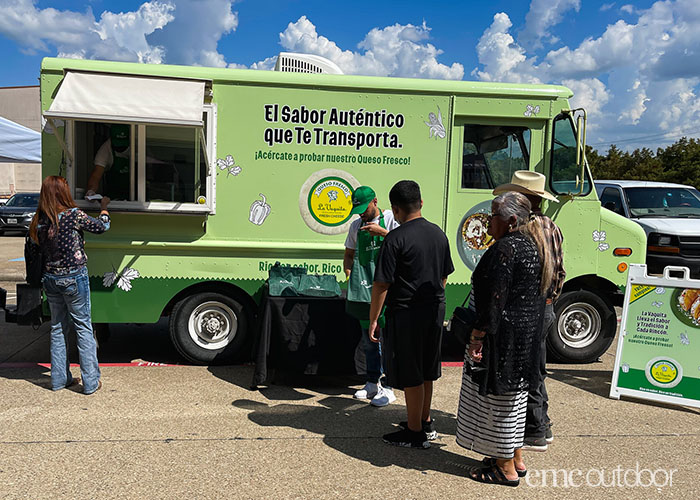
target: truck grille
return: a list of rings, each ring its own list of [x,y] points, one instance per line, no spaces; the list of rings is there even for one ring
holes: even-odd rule
[[[679,236],[680,244],[680,255],[687,257],[700,257],[700,236]]]

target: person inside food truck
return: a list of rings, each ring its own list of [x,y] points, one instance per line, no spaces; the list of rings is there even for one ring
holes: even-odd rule
[[[100,180],[104,178],[103,192],[112,199],[119,200],[129,200],[130,194],[130,126],[126,124],[113,124],[110,129],[110,138],[105,141],[99,149],[94,160],[94,168],[87,183],[86,200],[95,196],[99,188]]]

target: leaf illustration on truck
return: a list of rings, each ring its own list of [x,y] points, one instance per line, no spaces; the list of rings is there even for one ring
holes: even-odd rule
[[[601,242],[606,240],[606,232],[604,231],[598,231],[596,230],[592,232],[593,241],[597,242]]]
[[[606,237],[606,231],[600,231],[594,230],[592,234],[593,240],[594,242],[598,242],[599,244],[597,249],[602,252],[603,252],[609,249],[609,244],[605,243]]]
[[[119,274],[113,267],[113,271],[107,272],[103,275],[103,286],[107,288],[111,287],[116,282],[118,288],[126,292],[130,291],[132,288],[131,280],[141,277],[138,270],[132,268],[126,267]]]
[[[270,213],[271,209],[270,205],[266,203],[266,198],[261,192],[259,195],[263,200],[257,200],[252,204],[250,208],[249,219],[250,222],[257,225],[262,225],[267,217]]]
[[[540,107],[539,105],[533,106],[529,104],[526,106],[526,110],[523,114],[527,117],[536,116],[540,111]]]
[[[221,170],[227,170],[227,176],[232,175],[237,176],[242,171],[241,167],[235,164],[235,161],[232,155],[228,155],[223,159],[217,159],[217,167]]]
[[[429,139],[433,137],[437,138],[446,138],[446,133],[442,118],[441,111],[438,105],[438,114],[437,116],[432,112],[429,113],[429,121],[423,122],[429,127],[430,133]]]

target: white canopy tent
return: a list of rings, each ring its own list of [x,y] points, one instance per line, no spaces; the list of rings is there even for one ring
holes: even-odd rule
[[[7,163],[41,163],[41,134],[12,121],[4,118],[0,116],[0,162]]]

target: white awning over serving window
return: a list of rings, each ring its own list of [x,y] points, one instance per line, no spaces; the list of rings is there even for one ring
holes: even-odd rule
[[[147,123],[174,125],[203,126],[203,113],[205,81],[95,73],[68,71],[58,89],[57,94],[49,109],[43,114],[48,118],[54,118],[89,121],[109,121]]]

